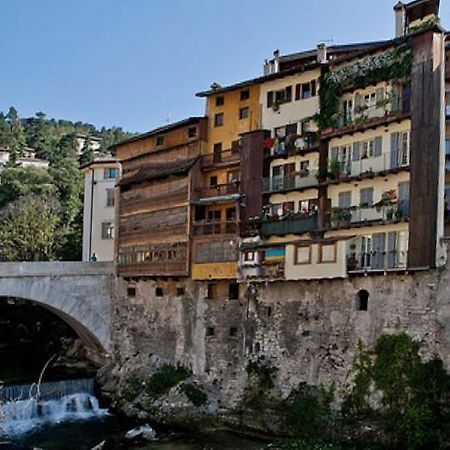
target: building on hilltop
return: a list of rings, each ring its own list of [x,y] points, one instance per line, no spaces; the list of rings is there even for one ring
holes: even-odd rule
[[[16,165],[19,167],[38,167],[47,168],[49,164],[48,160],[41,159],[36,157],[34,149],[30,148],[26,148],[22,157],[17,158]],[[10,150],[6,147],[0,147],[0,171],[5,168],[8,163],[10,159]]]
[[[84,200],[83,223],[83,238],[82,261],[111,261],[115,260],[115,249],[117,198],[116,191],[116,185],[120,177],[121,166],[116,159],[110,155],[104,155],[104,156],[82,166],[81,171],[84,177]]]

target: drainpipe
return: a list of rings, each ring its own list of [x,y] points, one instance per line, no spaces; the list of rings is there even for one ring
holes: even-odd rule
[[[94,188],[95,182],[94,178],[95,174],[95,170],[91,167],[91,192],[90,213],[90,223],[89,242],[89,246],[88,261],[91,261],[92,253],[92,243],[93,223],[93,206]]]

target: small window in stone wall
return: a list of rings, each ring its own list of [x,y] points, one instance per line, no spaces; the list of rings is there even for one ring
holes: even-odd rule
[[[368,307],[369,293],[367,290],[364,289],[359,291],[358,292],[356,296],[356,307],[357,311],[368,311]]]
[[[217,285],[213,283],[209,283],[207,289],[207,299],[212,300],[216,298],[217,296]]]
[[[161,287],[156,287],[155,291],[155,295],[158,297],[162,297],[164,295],[163,288]]]
[[[176,290],[176,294],[178,297],[183,296],[184,296],[185,292],[185,288],[183,287],[177,287]]]
[[[229,332],[229,336],[232,337],[237,337],[238,331],[239,330],[235,327],[230,327]]]
[[[271,317],[272,313],[272,307],[265,307],[266,318],[267,317]]]
[[[136,295],[136,288],[134,287],[128,287],[127,290],[127,296],[130,297],[135,297]]]
[[[215,331],[214,327],[207,327],[206,332],[206,336],[209,337],[215,336]]]
[[[229,299],[232,300],[238,300],[239,298],[239,284],[234,282],[233,282],[229,284]]]

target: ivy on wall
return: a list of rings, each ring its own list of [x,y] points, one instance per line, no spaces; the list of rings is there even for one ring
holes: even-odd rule
[[[329,72],[322,75],[320,81],[319,100],[320,98],[320,113],[314,116],[320,130],[334,126],[339,112],[339,98],[345,89],[361,89],[380,82],[390,80],[400,83],[406,83],[410,80],[413,58],[411,49],[406,43],[400,46],[386,51],[379,54],[369,56],[353,63]]]

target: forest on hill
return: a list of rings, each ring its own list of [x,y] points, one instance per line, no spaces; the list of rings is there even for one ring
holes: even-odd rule
[[[42,112],[38,112],[33,117],[21,118],[15,108],[11,107],[7,112],[0,112],[0,147],[9,149],[9,158],[4,169],[0,171],[0,260],[7,261],[64,260],[80,260],[82,244],[83,184],[79,164],[92,160],[94,156],[91,138],[101,138],[99,153],[106,153],[110,146],[132,135],[118,127],[97,129],[94,125],[81,122],[50,119]],[[18,162],[31,148],[35,153],[35,157],[49,161],[48,168],[31,166],[21,167]],[[85,136],[84,145],[80,152],[78,139],[80,135]]]

